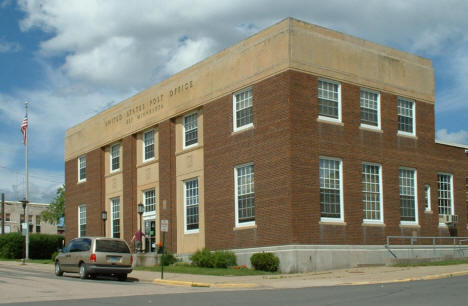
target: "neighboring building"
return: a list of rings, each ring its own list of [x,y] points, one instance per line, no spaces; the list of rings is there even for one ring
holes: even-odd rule
[[[44,221],[41,217],[41,213],[48,208],[49,204],[37,203],[27,203],[28,211],[29,223],[29,229],[30,233],[57,234],[57,226]],[[5,201],[5,218],[4,222],[5,233],[16,232],[21,232],[21,224],[25,222],[24,213],[23,207],[21,202],[11,201]],[[1,227],[2,218],[1,209],[0,210],[0,234],[2,230]]]
[[[80,235],[101,235],[121,237],[129,241],[140,225],[137,204],[143,202],[145,209],[141,219],[146,235],[146,251],[153,251],[153,244],[161,241],[160,221],[170,220],[165,244],[176,254],[189,254],[204,247],[211,249],[234,249],[240,254],[261,250],[281,250],[285,254],[293,254],[298,262],[315,259],[318,249],[330,250],[329,244],[346,251],[385,244],[387,235],[431,236],[467,235],[468,147],[435,142],[434,119],[434,71],[430,60],[289,18],[151,87],[68,130],[65,138],[67,240]],[[438,220],[441,215],[458,216],[457,233]],[[321,269],[316,261],[313,267],[283,266],[284,271]],[[101,220],[101,211],[106,211],[108,216],[106,223]],[[323,267],[333,266],[331,254]]]

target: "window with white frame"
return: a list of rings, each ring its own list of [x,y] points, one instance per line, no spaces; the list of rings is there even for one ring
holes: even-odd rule
[[[319,116],[341,120],[341,111],[340,84],[337,82],[322,80],[318,80],[318,96]]]
[[[380,128],[380,98],[379,93],[365,89],[361,89],[360,96],[361,123],[361,125],[366,126],[374,127],[376,128]]]
[[[196,145],[198,142],[198,123],[197,121],[198,115],[197,113],[193,113],[183,117],[183,138],[184,148],[187,148]]]
[[[79,226],[78,237],[81,237],[86,236],[86,225],[87,221],[86,210],[86,205],[81,205],[79,206],[78,207],[78,218]]]
[[[233,117],[234,131],[252,126],[253,124],[253,97],[251,88],[242,91],[233,95]]]
[[[320,205],[321,217],[324,219],[342,219],[342,173],[342,160],[322,157],[319,162],[320,188]]]
[[[86,156],[82,156],[78,158],[78,174],[79,172],[78,181],[81,182],[86,181]]]
[[[184,187],[185,191],[184,194],[185,216],[185,232],[198,232],[199,228],[199,198],[198,179],[197,178],[184,181]]]
[[[120,238],[120,198],[114,198],[112,199],[111,200],[111,227],[112,237],[115,238]]]
[[[453,214],[453,187],[452,182],[453,176],[450,174],[438,174],[438,197],[439,215],[444,214],[450,215]]]
[[[382,197],[381,174],[381,166],[376,164],[366,163],[362,164],[363,204],[363,215],[364,221],[383,221],[382,214]]]
[[[143,155],[144,153],[143,160],[145,161],[153,159],[155,157],[154,146],[154,131],[153,129],[143,133]]]
[[[431,209],[431,196],[430,191],[431,193],[430,185],[425,185],[425,209],[426,211],[430,211]]]
[[[155,212],[155,204],[156,200],[155,193],[155,189],[149,189],[151,190],[144,191],[143,194],[144,205],[145,209],[144,212],[147,213]]]
[[[400,198],[400,217],[401,221],[408,222],[417,222],[417,215],[416,184],[416,170],[404,168],[400,168],[399,180]]]
[[[415,134],[415,105],[414,101],[402,98],[398,98],[398,131],[401,132],[413,135]]]
[[[116,144],[112,146],[111,147],[111,172],[114,171],[116,171],[120,169],[120,144]]]
[[[255,203],[254,180],[254,164],[249,164],[236,167],[234,172],[235,176],[235,198],[236,220],[236,225],[250,225],[255,224]]]

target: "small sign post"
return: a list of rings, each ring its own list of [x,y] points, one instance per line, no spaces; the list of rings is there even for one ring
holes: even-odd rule
[[[164,259],[166,250],[165,247],[165,235],[167,231],[168,233],[168,220],[161,220],[161,231],[163,235],[163,240],[162,244],[163,252],[161,258],[161,279],[163,279],[164,275]]]

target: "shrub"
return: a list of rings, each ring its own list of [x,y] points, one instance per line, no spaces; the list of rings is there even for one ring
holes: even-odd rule
[[[211,253],[207,248],[203,248],[202,251],[198,250],[191,256],[191,260],[194,265],[196,266],[203,267],[207,267],[211,268],[215,265],[214,261],[214,257]]]
[[[215,251],[212,255],[214,259],[214,266],[217,268],[228,268],[226,267],[236,266],[237,263],[236,256],[233,252],[229,251]]]
[[[252,265],[256,270],[260,270],[272,272],[277,271],[280,262],[278,257],[277,257],[272,253],[256,253],[251,256],[250,260]]]
[[[57,256],[59,253],[60,252],[56,251],[52,254],[51,259],[54,263]]]
[[[172,254],[170,253],[166,253],[168,254],[164,254],[164,256],[161,256],[161,265],[162,265],[166,266],[171,265],[177,262],[177,261],[176,257]]]
[[[19,259],[23,258],[24,246],[24,241],[25,237],[20,233],[8,233],[6,234],[0,235],[0,257],[2,258],[15,259]]]
[[[62,247],[62,245],[64,238],[62,235],[40,234],[33,233],[30,234],[29,255],[30,259],[48,259],[52,258],[52,254]]]

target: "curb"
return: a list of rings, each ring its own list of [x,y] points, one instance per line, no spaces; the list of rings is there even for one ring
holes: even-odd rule
[[[218,283],[220,284],[196,282],[186,281],[168,280],[160,279],[154,279],[152,282],[153,284],[168,285],[178,286],[195,287],[221,288],[251,288],[259,286],[257,285],[259,284],[251,283]]]
[[[468,271],[459,271],[457,272],[453,272],[434,275],[425,276],[412,278],[399,279],[395,280],[377,281],[362,282],[348,283],[342,285],[355,286],[363,285],[382,284],[396,283],[405,282],[417,281],[426,280],[431,280],[461,276],[468,275]]]

